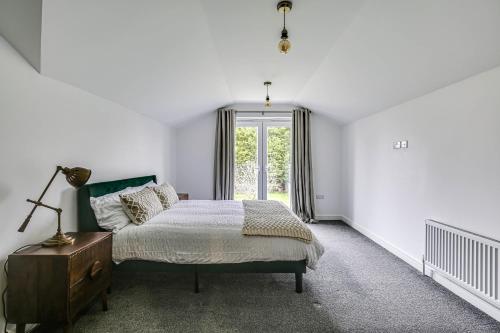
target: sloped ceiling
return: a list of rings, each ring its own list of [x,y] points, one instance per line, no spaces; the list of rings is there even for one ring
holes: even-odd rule
[[[168,124],[175,125],[224,105],[236,103],[261,103],[265,95],[264,80],[274,81],[269,93],[274,102],[301,104],[344,123],[349,122],[398,104],[483,71],[500,65],[500,0],[424,0],[412,1],[390,0],[367,1],[355,0],[295,0],[287,22],[292,48],[288,55],[280,55],[277,49],[283,17],[275,9],[277,1],[261,0],[180,0],[176,1],[156,0],[87,0],[83,1],[43,0],[41,74],[67,82]]]
[[[0,0],[0,33],[37,71],[40,71],[41,43],[42,0]]]

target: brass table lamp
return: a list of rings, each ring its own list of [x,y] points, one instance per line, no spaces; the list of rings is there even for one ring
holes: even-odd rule
[[[31,219],[34,212],[38,206],[41,206],[55,211],[58,216],[58,225],[56,234],[42,243],[43,246],[51,247],[52,246],[61,246],[67,244],[71,244],[75,241],[73,238],[66,235],[61,231],[61,217],[62,209],[53,207],[42,203],[42,199],[58,173],[61,172],[65,175],[68,183],[76,188],[83,186],[88,180],[91,174],[91,170],[79,167],[71,168],[64,168],[57,165],[57,169],[48,183],[37,201],[29,199],[26,200],[35,205],[23,223],[17,231],[23,233]]]

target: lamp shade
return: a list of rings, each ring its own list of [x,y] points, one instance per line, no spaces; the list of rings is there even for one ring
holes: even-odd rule
[[[79,167],[75,167],[73,168],[64,168],[63,167],[62,172],[66,177],[67,182],[74,187],[78,188],[86,184],[86,183],[89,179],[91,175],[91,170],[84,168]]]

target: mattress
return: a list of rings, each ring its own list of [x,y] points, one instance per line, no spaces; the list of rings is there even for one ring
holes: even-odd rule
[[[284,237],[242,236],[242,230],[244,219],[244,209],[241,201],[186,200],[180,201],[143,225],[130,224],[113,235],[113,261],[118,264],[127,260],[142,260],[183,264],[204,264],[239,263],[257,261],[294,261],[305,260],[308,267],[314,269],[319,259],[324,252],[324,248],[313,234],[313,241],[308,244],[298,240]]]

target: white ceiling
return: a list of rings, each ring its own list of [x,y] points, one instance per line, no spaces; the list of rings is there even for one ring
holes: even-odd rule
[[[271,80],[270,96],[274,102],[300,104],[345,123],[411,99],[493,67],[500,65],[500,0],[383,0],[373,1],[351,0],[296,0],[286,22],[293,48],[287,56],[276,51],[283,19],[275,9],[277,1],[261,0],[170,0],[87,0],[83,1],[45,0],[43,5],[41,73],[45,75],[67,82],[163,122],[175,125],[227,104],[261,102],[265,96],[264,80]]]

